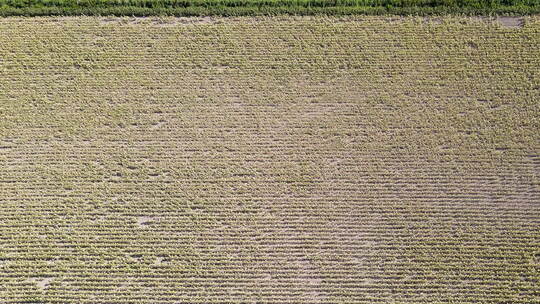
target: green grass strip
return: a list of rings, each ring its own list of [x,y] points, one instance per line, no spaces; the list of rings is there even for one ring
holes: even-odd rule
[[[208,16],[212,15],[225,16],[274,15],[284,14],[299,15],[356,15],[360,14],[371,15],[445,15],[449,14],[472,15],[524,15],[540,13],[540,0],[0,0],[0,16],[35,16],[58,15],[104,15],[127,16]]]

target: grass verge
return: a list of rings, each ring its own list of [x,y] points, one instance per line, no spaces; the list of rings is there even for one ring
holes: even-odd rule
[[[540,1],[534,0],[142,0],[6,0],[0,0],[0,16],[96,15],[133,16],[242,16],[265,15],[389,15],[512,15],[526,15],[540,13]]]

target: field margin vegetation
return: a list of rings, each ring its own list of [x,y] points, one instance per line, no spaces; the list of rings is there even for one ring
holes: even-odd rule
[[[0,0],[0,16],[66,16],[85,15],[118,16],[236,16],[273,15],[421,15],[527,15],[540,13],[540,1],[536,0]]]

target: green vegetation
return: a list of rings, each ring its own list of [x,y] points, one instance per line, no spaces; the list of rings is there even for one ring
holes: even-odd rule
[[[522,15],[540,13],[540,1],[536,0],[0,0],[0,16],[22,15],[29,16],[52,15],[97,15],[142,16],[163,15],[176,16],[201,16],[218,15],[225,16],[290,14],[297,15],[351,15],[355,14],[374,15],[394,14],[401,15],[441,15],[445,14],[490,15],[496,14],[511,15]]]
[[[537,15],[521,18],[328,16],[278,16],[223,18],[12,17],[0,19],[0,281],[1,304],[38,303],[56,304],[293,303],[504,303],[528,304],[538,302],[540,255],[540,155],[540,57],[540,20]]]

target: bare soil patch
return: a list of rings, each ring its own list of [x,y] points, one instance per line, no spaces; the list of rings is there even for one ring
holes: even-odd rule
[[[524,25],[524,18],[522,17],[516,17],[504,16],[500,16],[502,17],[498,17],[497,20],[502,26],[510,28],[522,28]]]
[[[151,224],[155,221],[155,218],[153,217],[146,216],[142,216],[137,219],[137,224],[139,227],[143,227],[147,226]]]
[[[34,277],[26,280],[26,282],[30,282],[35,283],[39,290],[44,290],[48,288],[50,283],[55,279],[51,277]]]

